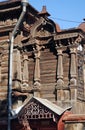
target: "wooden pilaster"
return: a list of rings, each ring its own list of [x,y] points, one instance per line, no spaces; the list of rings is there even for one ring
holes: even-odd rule
[[[24,54],[23,59],[24,57],[23,64],[23,87],[28,87],[29,85],[29,75],[28,64],[29,58],[28,60],[28,55],[26,54]]]
[[[63,86],[64,82],[63,81],[63,59],[62,48],[57,48],[58,61],[57,68],[57,86]]]
[[[36,45],[36,49],[34,55],[35,53],[35,66],[34,79],[34,86],[39,87],[40,87],[40,47],[37,43]]]
[[[22,78],[21,74],[22,76],[21,69],[21,63],[20,50],[16,49],[14,49],[13,56],[14,60],[13,61],[13,87],[19,89],[21,89],[21,84]]]
[[[70,81],[70,85],[76,85],[76,77],[77,75],[76,68],[77,70],[76,65],[76,47],[74,46],[75,47],[70,47],[71,60],[70,73],[70,79],[71,77]]]

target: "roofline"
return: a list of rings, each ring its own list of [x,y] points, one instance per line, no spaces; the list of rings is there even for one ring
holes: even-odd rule
[[[6,1],[0,2],[0,6],[1,6],[13,3],[21,2],[21,0],[8,0]]]
[[[71,28],[67,29],[61,30],[62,31],[58,33],[62,33],[75,32],[79,32],[84,33],[84,31],[82,29],[78,28]]]
[[[23,104],[20,111],[19,110],[19,114],[20,112],[27,104],[29,102],[34,99],[35,100],[39,102],[43,105],[45,106],[46,105],[38,100],[39,99],[41,99],[46,100],[56,106],[58,106],[54,103],[49,101],[49,100],[41,98],[35,97],[31,97],[31,98],[26,100]],[[60,115],[61,115],[67,110],[71,110],[72,108],[72,106],[70,106],[64,109],[59,106],[58,107],[64,110],[62,112]],[[51,110],[48,106],[46,107],[49,108]],[[56,114],[55,111],[54,113]]]
[[[13,4],[13,6],[15,2],[15,4],[19,2],[20,4],[21,2],[21,0],[10,0],[6,1],[0,2],[0,9],[2,6],[6,6],[6,7],[6,8],[0,10],[3,10],[7,8],[8,8],[7,5]],[[30,6],[32,10],[33,10],[37,13],[39,13],[39,11],[33,7],[29,2],[28,5],[29,6]]]

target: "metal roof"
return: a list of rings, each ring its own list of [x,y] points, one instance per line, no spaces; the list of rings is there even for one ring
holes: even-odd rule
[[[71,109],[72,107],[71,106],[64,109],[65,108],[62,108],[59,106],[53,103],[46,99],[36,97],[32,97],[32,98],[26,100],[25,103],[22,103],[24,104],[16,109],[12,109],[11,111],[11,115],[12,113],[13,118],[17,116],[24,108],[24,107],[32,101],[36,101],[40,103],[40,104],[44,106],[50,110],[54,113],[60,116],[61,115],[67,110]]]
[[[64,109],[57,105],[49,101],[49,100],[36,97],[34,97],[32,98],[36,100],[46,107],[56,114],[58,115],[62,115],[65,111],[72,108],[71,106]]]

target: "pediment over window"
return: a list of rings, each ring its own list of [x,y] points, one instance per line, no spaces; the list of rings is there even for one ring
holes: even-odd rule
[[[18,115],[19,120],[28,119],[28,120],[31,119],[52,119],[56,121],[60,118],[59,117],[69,108],[66,109],[64,109],[60,107],[55,104],[52,103],[46,99],[43,99],[34,97],[32,98],[31,98],[21,110]],[[70,108],[72,107],[68,107]]]
[[[55,23],[51,20],[50,20],[47,18],[45,18],[41,17],[32,27],[31,32],[31,36],[34,37],[40,37],[40,38],[52,36],[52,34],[56,32],[56,27]]]

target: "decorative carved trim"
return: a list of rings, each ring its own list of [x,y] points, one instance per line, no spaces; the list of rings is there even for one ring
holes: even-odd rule
[[[57,87],[60,86],[61,87],[62,85],[62,88],[64,84],[63,79],[63,59],[62,48],[61,47],[59,48],[56,47],[58,57],[58,61],[57,74]]]
[[[22,83],[23,81],[23,85],[22,89],[28,90],[29,84],[29,74],[28,61],[29,61],[28,56],[25,52],[23,55],[23,79]]]
[[[77,43],[81,43],[82,39],[82,36],[80,35],[79,34],[74,43],[77,44]]]
[[[81,43],[84,37],[80,34],[76,32],[77,33],[72,33],[60,34],[54,35],[54,38],[56,46],[61,47],[70,46],[68,45],[72,46],[73,45],[78,46],[79,44],[80,43]]]
[[[56,29],[53,23],[52,24],[52,20],[51,22],[48,18],[45,18],[41,17],[33,26],[31,29],[31,33],[30,31],[32,37],[39,37],[43,38],[48,37],[53,35],[50,35],[54,33]]]
[[[76,63],[76,56],[77,46],[71,46],[69,47],[71,56],[71,61],[70,74],[71,79],[70,80],[70,85],[72,86],[73,85],[77,85],[76,81],[77,82],[76,80],[77,74],[76,70],[77,72],[76,68],[77,70],[76,66],[77,68]]]
[[[54,116],[52,112],[50,111],[45,107],[41,105],[36,103],[37,102],[32,102],[30,103],[25,107],[23,111],[22,110],[19,116],[18,115],[19,120],[28,119],[46,119],[53,118],[53,116]]]
[[[84,90],[85,92],[84,87],[84,81],[85,83],[84,78],[85,78],[84,75],[84,51],[80,52],[82,51],[78,51],[78,94],[77,98],[80,100],[84,100],[83,101],[85,100]]]
[[[13,56],[13,88],[21,89],[22,73],[21,70],[21,58],[20,51],[18,49],[14,49]],[[18,68],[18,66],[19,66],[19,67]]]
[[[38,86],[38,90],[39,89],[41,85],[40,82],[40,53],[41,47],[37,44],[36,44],[34,49],[35,61],[35,66],[34,79],[34,88],[37,88]],[[38,41],[37,42],[38,44]]]
[[[54,35],[54,40],[56,41],[57,40],[66,39],[74,37],[77,37],[79,33],[68,33],[64,34],[60,34]]]

